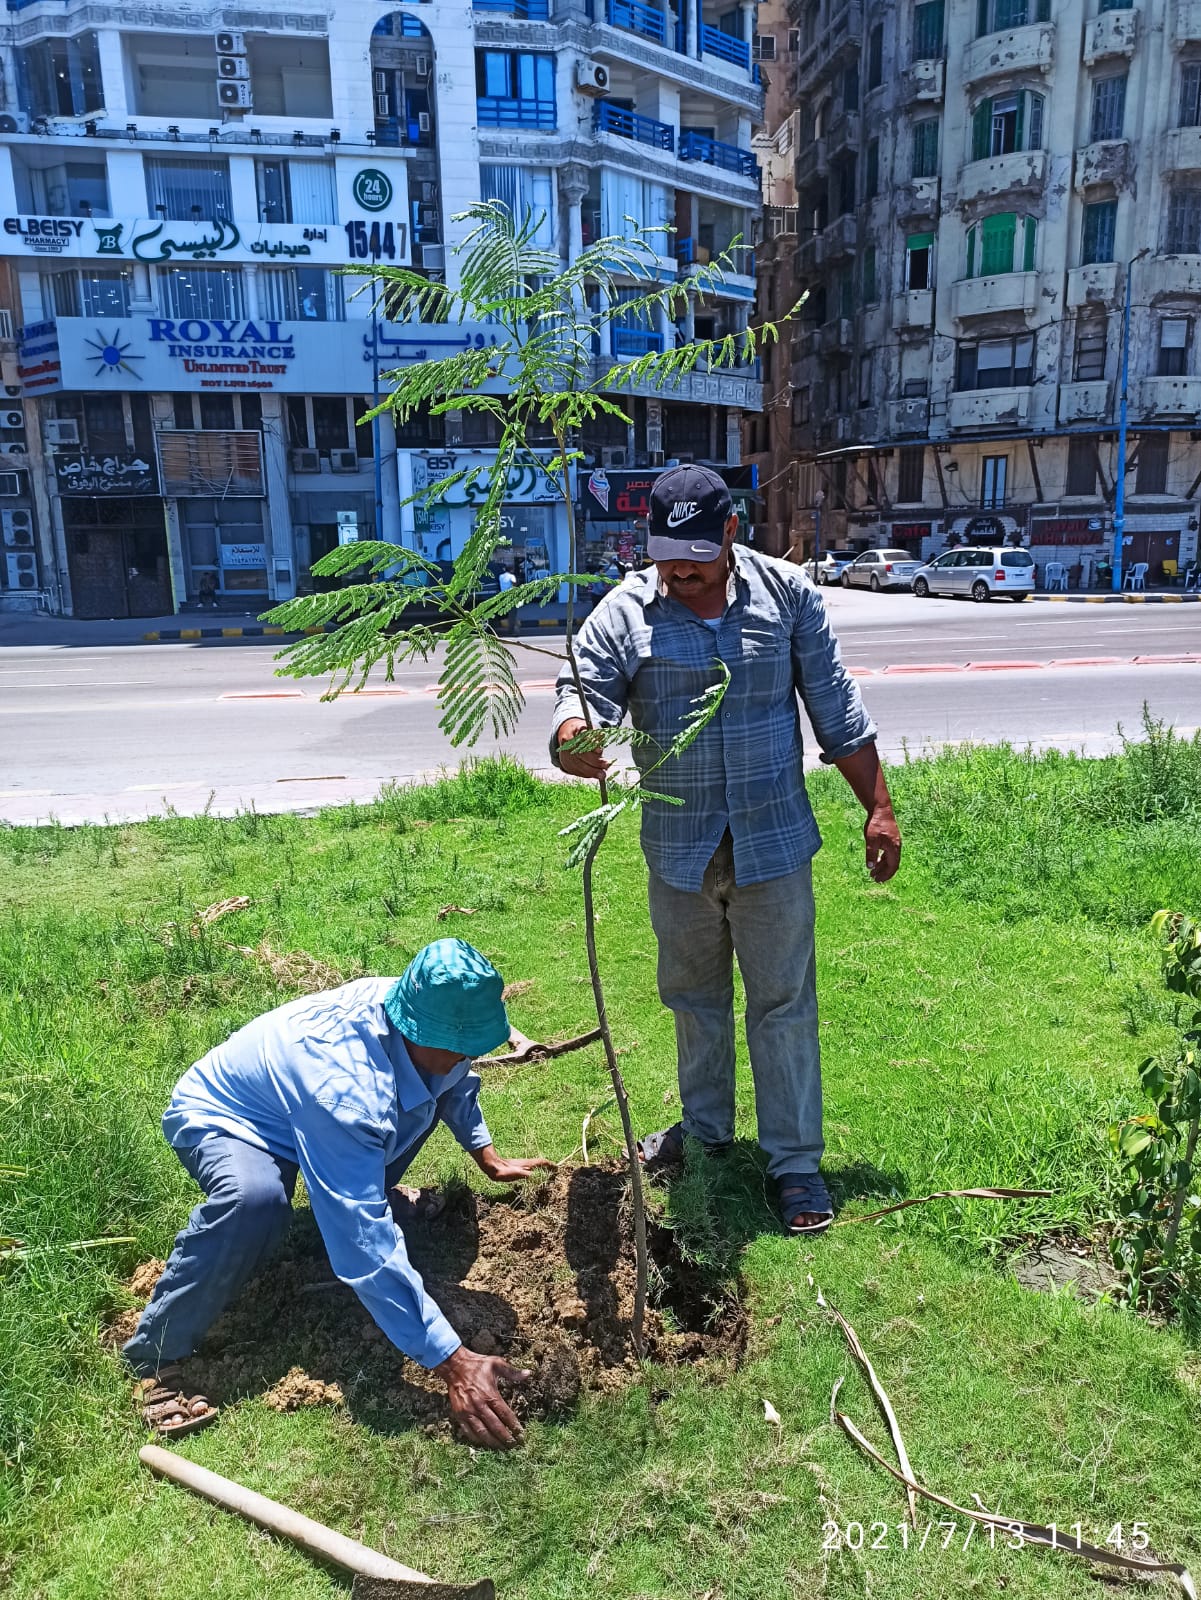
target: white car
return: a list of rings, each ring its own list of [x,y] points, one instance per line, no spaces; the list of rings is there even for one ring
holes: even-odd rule
[[[824,552],[816,565],[811,559],[806,565],[806,573],[818,586],[838,583],[842,572],[856,557],[856,551],[847,549],[832,549]]]
[[[980,604],[998,596],[1020,601],[1026,600],[1035,587],[1033,558],[1026,549],[1005,547],[984,548],[970,547],[947,551],[920,569],[912,579],[913,593],[922,599],[932,595],[969,596]]]
[[[910,589],[913,576],[921,568],[921,562],[902,549],[870,549],[863,552],[841,571],[839,581],[843,587],[866,587],[875,592],[890,588]]]

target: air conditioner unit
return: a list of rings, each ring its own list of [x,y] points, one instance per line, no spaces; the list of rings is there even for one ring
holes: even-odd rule
[[[626,466],[628,452],[626,448],[612,448],[606,447],[601,449],[601,460],[604,467],[622,468]]]
[[[217,83],[218,99],[220,107],[249,109],[254,104],[250,82],[235,80],[224,80]]]
[[[851,433],[851,418],[843,416],[835,418],[835,427],[834,432],[836,440],[844,442],[850,439]]]
[[[359,471],[359,463],[357,451],[353,449],[330,449],[330,463],[331,471],[335,473],[353,473]]]
[[[0,512],[0,528],[5,548],[12,549],[32,549],[34,544],[32,513],[24,508]]]
[[[429,79],[431,71],[431,57],[427,54],[417,55],[415,62],[415,70],[416,76],[420,79]]]
[[[320,454],[316,449],[292,449],[290,457],[291,470],[296,474],[311,473],[319,473],[321,469]]]
[[[421,204],[418,211],[419,227],[424,228],[437,229],[439,222],[439,213],[436,205]]]
[[[7,585],[9,589],[34,589],[38,588],[36,556],[32,552],[10,553],[6,553]]]
[[[30,117],[24,113],[6,113],[0,116],[0,134],[21,134],[30,132]]]
[[[18,441],[12,441],[6,442],[0,441],[0,455],[6,455],[11,458],[25,459],[28,453],[25,445]]]
[[[14,497],[23,495],[28,492],[28,474],[23,471],[13,471],[9,472],[0,472],[0,497]]]
[[[0,427],[12,430],[24,430],[25,422],[23,410],[16,409],[0,412]]]
[[[436,202],[438,195],[438,187],[436,182],[426,180],[421,182],[421,199],[423,203],[432,203]]]
[[[390,96],[386,93],[378,94],[374,97],[375,109],[375,114],[377,118],[388,118],[391,114]]]
[[[77,446],[80,442],[79,421],[74,418],[52,418],[44,420],[44,441],[50,446]]]
[[[657,425],[653,425],[648,422],[646,429],[646,447],[648,452],[661,454],[663,449],[663,435],[661,423]]]
[[[578,61],[576,65],[576,87],[583,93],[593,95],[605,95],[610,89],[610,69],[604,64],[593,61]]]
[[[16,399],[20,397],[21,393],[21,385],[17,384],[6,384],[4,387],[6,396],[11,399]]]
[[[382,94],[387,92],[389,88],[389,75],[386,71],[377,69],[373,75],[373,92],[377,94]]]
[[[418,112],[418,127],[420,133],[427,134],[431,132],[432,124],[432,118],[430,112]]]
[[[246,55],[247,51],[245,35],[240,32],[218,32],[215,36],[215,47],[217,55],[221,57],[228,56]]]
[[[220,55],[217,62],[217,75],[220,80],[249,80],[250,76],[249,62],[245,56]]]
[[[445,270],[445,247],[440,244],[426,244],[415,248],[420,254],[420,265],[427,270]]]

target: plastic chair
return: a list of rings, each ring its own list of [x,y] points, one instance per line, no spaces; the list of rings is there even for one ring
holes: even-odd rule
[[[1193,591],[1198,591],[1201,578],[1201,571],[1195,563],[1186,570],[1184,580],[1184,588],[1186,592]]]
[[[1067,588],[1067,570],[1064,564],[1056,562],[1047,562],[1044,568],[1044,588],[1048,593],[1058,590],[1066,592]]]
[[[1149,563],[1141,562],[1133,565],[1126,571],[1123,583],[1123,588],[1133,591],[1145,591],[1146,585],[1145,581]]]
[[[1164,559],[1161,564],[1162,575],[1165,584],[1174,584],[1179,576],[1178,562],[1173,559]]]

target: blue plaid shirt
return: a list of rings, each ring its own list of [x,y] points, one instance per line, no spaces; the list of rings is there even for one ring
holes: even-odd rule
[[[656,568],[632,574],[599,605],[578,631],[576,646],[581,680],[596,723],[616,727],[628,710],[633,725],[667,748],[701,694],[719,680],[713,659],[720,656],[731,675],[720,710],[686,752],[657,769],[647,787],[685,802],[681,806],[649,801],[642,807],[642,845],[650,870],[676,889],[699,892],[703,874],[727,828],[732,835],[736,882],[745,885],[787,875],[811,859],[822,843],[803,780],[798,692],[817,735],[824,762],[842,760],[877,737],[856,684],[846,671],[820,595],[796,566],[736,545],[726,607],[716,630],[661,590]],[[566,720],[583,715],[568,667],[559,674],[550,754],[557,765],[556,731]],[[659,757],[659,748],[635,745],[634,759],[643,771]]]

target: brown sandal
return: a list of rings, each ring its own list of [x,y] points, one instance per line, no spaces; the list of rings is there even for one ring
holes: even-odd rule
[[[156,1378],[143,1380],[139,1387],[138,1402],[142,1409],[142,1421],[162,1437],[177,1437],[198,1431],[218,1419],[218,1409],[203,1395],[189,1393],[185,1387],[180,1387],[181,1371],[177,1366],[163,1369]]]

